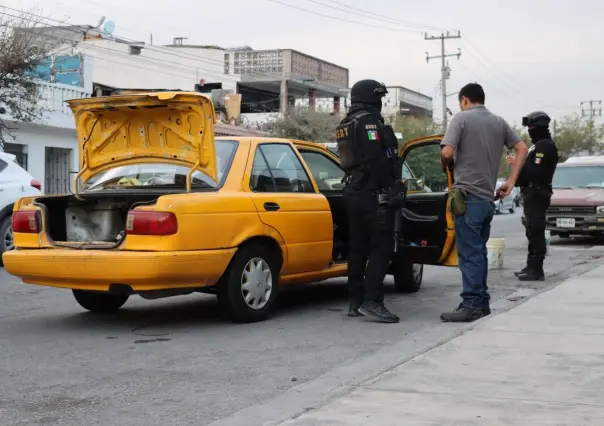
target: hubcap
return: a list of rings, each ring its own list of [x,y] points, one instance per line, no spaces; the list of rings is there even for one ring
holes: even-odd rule
[[[13,228],[9,226],[4,236],[4,246],[6,251],[9,251],[14,249],[14,237],[12,229]]]
[[[417,283],[421,282],[422,277],[423,273],[423,269],[422,265],[417,264],[413,264],[413,276],[415,280]]]
[[[252,258],[246,265],[242,274],[241,283],[242,295],[247,305],[254,310],[262,309],[268,302],[272,293],[273,288],[272,283],[272,274],[269,266],[267,262],[260,258]]]

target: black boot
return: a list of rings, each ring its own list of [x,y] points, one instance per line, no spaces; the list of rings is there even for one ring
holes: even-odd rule
[[[357,317],[364,316],[363,314],[359,312],[359,309],[362,304],[362,303],[355,301],[351,301],[349,306],[349,310],[347,314],[348,317]]]
[[[521,274],[518,274],[517,277],[520,281],[528,282],[529,281],[545,281],[544,271],[542,269],[540,270],[534,270],[530,269]]]
[[[455,323],[472,322],[490,314],[491,313],[490,308],[473,308],[465,307],[460,304],[453,312],[441,313],[441,320],[444,322],[453,322]]]
[[[520,275],[525,274],[528,270],[528,266],[525,266],[525,267],[518,271],[515,271],[514,274],[517,278]]]
[[[359,309],[359,313],[368,317],[378,322],[387,323],[399,323],[399,317],[392,313],[385,307],[383,303],[380,303],[372,301],[365,301]]]

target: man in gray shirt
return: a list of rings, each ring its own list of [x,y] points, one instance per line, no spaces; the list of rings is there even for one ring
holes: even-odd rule
[[[470,83],[461,89],[458,96],[461,112],[454,116],[441,143],[441,159],[444,166],[453,169],[454,181],[453,188],[461,191],[466,208],[464,213],[456,215],[454,223],[457,249],[463,285],[462,302],[453,312],[443,313],[440,318],[446,322],[470,322],[490,314],[490,298],[487,285],[488,265],[486,244],[490,236],[490,231],[495,207],[494,203],[495,187],[500,163],[502,159],[504,147],[515,150],[517,161],[513,166],[508,181],[498,189],[498,197],[506,197],[511,193],[528,151],[527,147],[504,119],[492,113],[484,106],[485,96],[483,88],[478,83]]]

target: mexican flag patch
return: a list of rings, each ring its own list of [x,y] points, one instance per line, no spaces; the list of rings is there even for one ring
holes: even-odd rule
[[[368,139],[371,140],[375,141],[379,140],[378,132],[376,131],[369,131],[367,132],[368,136]]]

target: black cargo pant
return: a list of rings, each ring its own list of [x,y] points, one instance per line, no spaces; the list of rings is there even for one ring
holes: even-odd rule
[[[528,240],[528,247],[527,266],[529,270],[537,272],[542,272],[546,249],[545,233],[546,227],[546,211],[550,205],[551,197],[551,191],[547,188],[542,188],[526,187],[521,189],[524,199],[524,211],[526,236]]]
[[[349,191],[344,192],[349,221],[350,245],[348,259],[348,283],[351,302],[359,304],[365,301],[372,301],[383,303],[384,295],[383,282],[388,270],[393,248],[393,230],[394,212],[386,205],[378,205],[377,196],[368,192],[356,193]]]

